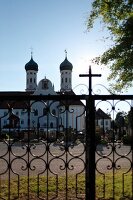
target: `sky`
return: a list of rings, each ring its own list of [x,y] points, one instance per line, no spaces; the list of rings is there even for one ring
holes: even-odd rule
[[[92,0],[0,0],[0,91],[25,91],[26,85],[26,79],[25,64],[31,59],[31,50],[33,53],[33,59],[39,65],[38,78],[37,77],[38,82],[46,76],[54,84],[56,92],[60,90],[60,72],[59,67],[65,58],[65,50],[67,50],[67,58],[73,65],[73,78],[72,87],[79,95],[81,92],[86,93],[86,86],[88,86],[88,78],[82,78],[78,75],[88,73],[89,65],[92,65],[92,72],[95,73],[102,74],[102,78],[93,78],[93,87],[97,84],[102,84],[106,87],[108,87],[107,77],[109,70],[104,67],[94,65],[91,61],[95,56],[98,56],[108,48],[110,44],[109,41],[103,42],[102,37],[106,35],[107,31],[102,28],[98,20],[96,22],[93,29],[88,33],[86,22],[91,10],[91,6]]]

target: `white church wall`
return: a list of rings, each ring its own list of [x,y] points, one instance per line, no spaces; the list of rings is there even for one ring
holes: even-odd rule
[[[62,107],[62,114],[60,114],[60,119],[61,117],[60,121],[62,121],[62,126],[63,124],[64,128],[69,128],[76,129],[76,131],[78,131],[83,130],[85,125],[84,124],[85,117],[84,116],[84,107],[80,105],[76,106],[78,105],[70,105],[69,107],[69,111],[66,111],[64,107]],[[68,116],[68,120],[67,118]]]

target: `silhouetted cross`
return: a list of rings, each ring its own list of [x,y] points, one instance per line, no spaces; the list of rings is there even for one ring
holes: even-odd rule
[[[89,74],[80,74],[79,77],[89,77],[89,95],[91,95],[92,89],[92,77],[101,77],[101,74],[92,74],[91,67],[90,65],[89,67]]]

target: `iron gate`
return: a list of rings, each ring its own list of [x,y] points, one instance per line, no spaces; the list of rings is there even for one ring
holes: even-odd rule
[[[21,95],[10,96],[0,95],[0,132],[1,136],[0,145],[0,199],[84,199],[88,200],[101,199],[133,199],[133,145],[132,122],[127,133],[131,136],[128,146],[122,143],[122,138],[116,138],[117,132],[113,123],[111,127],[111,133],[105,133],[105,118],[99,119],[103,127],[100,130],[100,143],[97,142],[96,125],[96,111],[101,105],[101,109],[107,112],[113,122],[117,114],[121,110],[126,109],[127,112],[131,110],[131,121],[132,119],[132,104],[133,96],[127,95],[88,95],[58,95],[54,96],[50,95],[44,96],[19,96]],[[83,110],[78,114],[76,108],[70,108],[71,101],[82,102]],[[41,102],[43,109],[43,114],[40,116],[34,106],[37,102]],[[85,126],[85,130],[79,130],[78,125],[80,122],[79,118],[84,118]],[[22,116],[27,123],[27,127],[21,128],[24,121],[20,121]],[[53,104],[56,105],[58,112],[53,109]],[[44,126],[40,125],[41,120],[45,122]],[[31,121],[33,114],[36,120]],[[49,122],[51,116],[54,123]],[[72,122],[76,125],[72,128]],[[122,107],[117,105],[122,103]],[[17,112],[21,110],[21,114]],[[69,125],[71,120],[71,128]],[[9,123],[7,125],[7,119]]]

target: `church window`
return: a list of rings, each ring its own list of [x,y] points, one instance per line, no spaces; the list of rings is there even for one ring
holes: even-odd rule
[[[67,82],[67,78],[65,78],[65,82]]]
[[[43,114],[44,116],[47,115],[48,111],[48,109],[46,108],[43,109]]]
[[[32,78],[30,78],[30,83],[32,83]]]
[[[24,124],[24,120],[21,120],[21,124]]]
[[[53,128],[53,123],[51,121],[50,126],[50,128]]]
[[[46,89],[44,90],[48,89],[48,81],[43,81],[42,84],[42,89]]]
[[[34,112],[34,116],[38,116],[38,111],[37,108]]]
[[[105,124],[106,125],[108,125],[108,121],[106,119]]]

